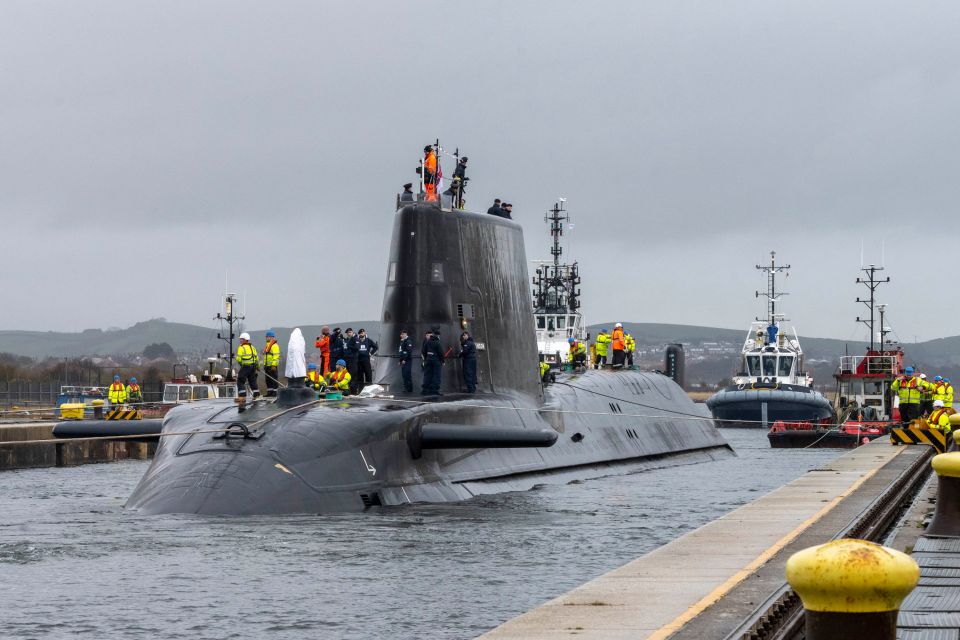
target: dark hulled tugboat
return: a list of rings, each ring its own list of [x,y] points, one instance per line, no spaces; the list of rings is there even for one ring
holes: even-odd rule
[[[804,372],[804,357],[796,332],[791,339],[781,331],[780,324],[785,318],[776,311],[776,304],[784,293],[776,290],[776,274],[789,270],[790,265],[775,265],[775,253],[771,252],[770,264],[756,267],[767,274],[767,291],[755,294],[767,298],[767,319],[752,322],[742,350],[738,371],[731,385],[719,391],[705,402],[720,427],[767,428],[776,421],[801,421],[832,422],[836,414],[825,396],[812,388],[812,379]]]

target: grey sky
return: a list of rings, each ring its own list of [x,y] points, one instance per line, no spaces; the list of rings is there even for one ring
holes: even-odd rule
[[[960,4],[924,2],[530,2],[8,2],[0,7],[0,213],[5,221],[0,266],[0,328],[75,330],[131,323],[154,316],[208,325],[229,272],[232,289],[246,293],[249,324],[257,328],[379,316],[394,195],[413,175],[420,148],[437,137],[470,156],[468,204],[484,211],[494,196],[508,198],[525,229],[530,259],[547,256],[543,212],[562,194],[575,220],[569,252],[582,263],[587,321],[628,320],[742,327],[764,308],[752,293],[764,283],[753,267],[772,249],[793,266],[784,309],[803,334],[847,338],[865,336],[853,321],[862,241],[869,261],[879,261],[881,241],[892,282],[881,291],[895,329],[905,341],[955,334],[952,249],[956,237],[960,138]]]

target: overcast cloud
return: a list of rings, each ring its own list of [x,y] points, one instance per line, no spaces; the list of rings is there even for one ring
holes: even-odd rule
[[[954,252],[960,191],[960,5],[954,2],[372,2],[6,2],[0,4],[0,209],[3,218],[0,329],[70,330],[126,325],[152,317],[209,325],[229,273],[230,288],[246,295],[249,326],[291,325],[379,316],[395,193],[410,179],[423,145],[435,139],[470,156],[468,204],[484,211],[496,195],[510,200],[526,234],[529,259],[548,256],[543,212],[564,195],[575,222],[568,253],[581,261],[587,322],[623,320],[743,327],[764,307],[752,294],[765,283],[753,267],[773,249],[793,267],[784,309],[802,334],[841,338],[866,337],[853,321],[862,244],[869,263],[884,260],[893,282],[881,290],[895,331],[905,341],[955,335]]]

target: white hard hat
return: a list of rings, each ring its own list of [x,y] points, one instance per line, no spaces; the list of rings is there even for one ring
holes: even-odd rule
[[[933,406],[938,408],[944,406],[944,404],[943,400],[939,400],[939,399],[934,401]]]
[[[622,328],[623,325],[620,323],[616,323],[615,327],[618,328]]]
[[[250,337],[249,333],[245,332],[241,333],[239,337],[241,340],[245,340],[250,341]]]
[[[921,373],[919,377],[922,379],[926,379],[926,374],[922,373]]]

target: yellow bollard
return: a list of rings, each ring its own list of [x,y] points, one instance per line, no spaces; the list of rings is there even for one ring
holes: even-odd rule
[[[930,463],[938,476],[938,485],[935,512],[926,532],[928,536],[960,537],[960,452],[949,452],[935,456]]]
[[[916,562],[904,553],[866,541],[853,539],[841,539],[800,551],[789,559],[786,566],[786,579],[800,597],[805,608],[805,640],[895,640],[898,611],[904,599],[918,583],[920,570]]]

